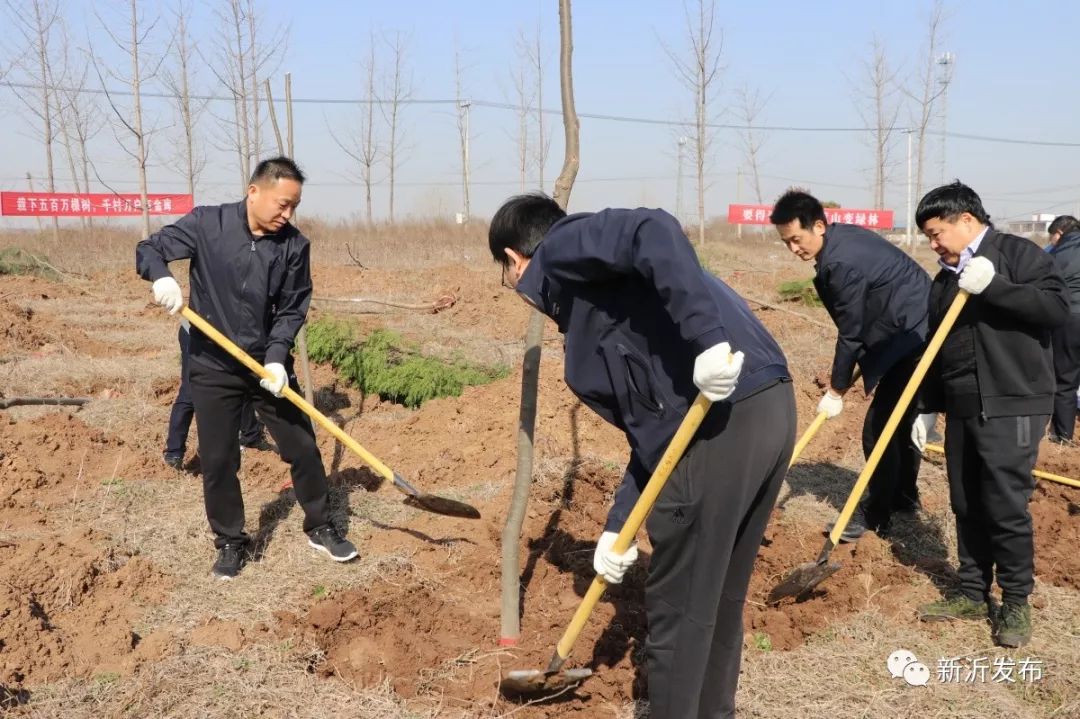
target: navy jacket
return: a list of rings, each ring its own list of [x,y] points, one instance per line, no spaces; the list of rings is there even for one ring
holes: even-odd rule
[[[844,390],[851,386],[853,372],[857,363],[862,371],[866,392],[871,391],[884,374],[899,361],[923,348],[927,335],[927,307],[931,278],[918,264],[902,251],[872,231],[854,225],[832,224],[826,230],[823,247],[816,259],[815,289],[837,327],[837,339],[830,383],[835,389]]]
[[[565,339],[565,380],[568,387],[589,407],[624,432],[633,451],[605,528],[614,532],[623,525],[639,495],[698,392],[691,378],[696,355],[723,341],[746,355],[736,391],[727,401],[736,402],[769,385],[791,377],[782,350],[739,295],[703,269],[676,218],[660,210],[607,209],[601,212],[570,215],[553,225],[533,255],[517,286],[519,292],[556,322]]]
[[[139,243],[136,249],[136,268],[141,278],[152,281],[171,275],[167,266],[169,262],[190,258],[190,307],[260,363],[286,363],[295,338],[305,320],[312,293],[309,240],[289,223],[274,235],[254,236],[247,225],[246,200],[238,203],[196,207],[188,214]],[[194,327],[191,332],[191,360],[220,369],[238,369],[240,364]]]
[[[1058,243],[1048,250],[1056,266],[1066,283],[1068,290],[1071,314],[1080,314],[1080,232],[1070,232],[1059,239]]]

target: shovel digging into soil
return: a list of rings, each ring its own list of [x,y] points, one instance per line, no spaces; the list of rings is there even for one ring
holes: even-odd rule
[[[331,434],[401,492],[406,495],[405,504],[441,515],[473,519],[480,519],[480,513],[475,507],[459,501],[421,492],[367,451],[339,427],[287,385],[282,395]],[[188,307],[184,306],[181,312],[182,316],[236,359],[261,378],[272,379],[265,368]]]
[[[868,483],[924,377],[969,297],[966,291],[960,290],[930,341],[912,376],[900,397],[852,490],[816,561],[802,564],[789,572],[783,580],[771,590],[767,600],[768,604],[774,604],[787,597],[799,597],[807,594],[840,569],[841,564],[828,561],[831,552],[837,545]]]
[[[559,642],[545,670],[533,669],[509,671],[500,681],[500,692],[505,696],[516,698],[554,693],[575,685],[592,675],[592,670],[587,668],[561,670],[584,626],[608,585],[600,576],[596,576]],[[613,545],[613,551],[620,554],[627,551],[639,529],[652,509],[661,491],[700,425],[712,402],[700,393],[679,426]]]
[[[794,465],[797,460],[806,447],[829,417],[826,412],[819,412],[808,428],[798,440],[793,449],[792,455],[789,461],[789,468]],[[861,376],[861,372],[857,367],[852,376],[852,383],[856,382]]]

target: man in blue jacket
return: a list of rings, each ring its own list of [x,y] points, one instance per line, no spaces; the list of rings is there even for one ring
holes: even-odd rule
[[[327,479],[311,424],[298,408],[282,396],[286,385],[298,390],[290,350],[306,316],[312,292],[309,241],[289,221],[301,198],[304,175],[290,158],[278,157],[258,163],[243,201],[217,206],[201,206],[136,245],[136,269],[142,278],[151,281],[154,300],[174,315],[185,305],[181,290],[168,268],[169,262],[190,258],[191,308],[256,360],[262,362],[274,379],[260,379],[194,327],[190,332],[188,377],[198,429],[206,512],[218,552],[211,571],[216,578],[233,579],[245,563],[250,537],[244,532],[244,505],[237,473],[240,464],[239,433],[243,404],[251,401],[290,468],[296,497],[304,512],[304,527],[310,546],[337,561],[348,561],[357,555],[355,546],[340,535],[329,519]]]
[[[815,262],[814,287],[838,329],[829,387],[816,408],[831,418],[842,412],[844,395],[851,388],[856,365],[861,369],[865,391],[874,395],[864,420],[862,436],[864,455],[869,458],[914,370],[926,342],[930,276],[906,254],[875,233],[855,225],[828,224],[822,203],[806,192],[791,189],[776,202],[770,219],[788,248],[802,260]],[[915,511],[919,505],[916,482],[922,453],[913,445],[910,430],[916,415],[913,403],[885,450],[863,496],[841,537],[841,541],[857,541],[867,529],[886,531],[893,511]]]
[[[1068,289],[1070,312],[1067,322],[1053,331],[1052,342],[1056,387],[1051,426],[1050,441],[1065,444],[1073,441],[1077,410],[1077,389],[1080,384],[1080,221],[1068,214],[1054,219],[1048,228],[1050,240],[1048,250]]]
[[[611,547],[663,452],[699,390],[714,402],[695,438],[666,485],[646,525],[653,549],[645,593],[649,627],[646,645],[651,716],[655,719],[732,717],[743,641],[742,612],[753,563],[794,446],[795,408],[789,372],[781,349],[737,294],[703,269],[676,219],[663,211],[616,209],[567,216],[554,200],[538,193],[510,198],[493,217],[488,235],[492,255],[521,296],[556,322],[565,340],[565,382],[588,407],[625,433],[632,452],[594,555],[594,569],[609,583],[618,583],[637,556],[636,546],[620,556]]]

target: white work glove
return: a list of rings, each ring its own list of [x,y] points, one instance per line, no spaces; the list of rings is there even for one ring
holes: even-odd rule
[[[287,385],[288,381],[287,373],[285,367],[279,363],[269,363],[265,365],[265,369],[273,376],[272,379],[260,379],[260,386],[276,397],[281,397],[284,389]]]
[[[817,414],[824,412],[829,420],[840,414],[843,408],[843,400],[842,396],[836,394],[830,389],[822,397],[817,406]]]
[[[960,288],[973,295],[977,295],[983,292],[993,279],[995,275],[993,263],[985,257],[974,257],[967,264],[961,273],[958,282]]]
[[[636,542],[623,554],[619,554],[613,551],[612,548],[618,535],[616,532],[605,531],[598,540],[593,561],[595,572],[609,584],[620,584],[628,568],[637,560],[638,552]]]
[[[183,307],[184,303],[182,292],[180,286],[172,276],[166,276],[154,281],[152,284],[153,297],[155,302],[166,309],[170,315],[175,314]]]
[[[721,401],[729,397],[736,388],[744,357],[743,351],[732,354],[729,343],[722,342],[704,351],[696,358],[693,373],[693,382],[706,398],[713,402]]]
[[[935,426],[937,417],[937,413],[919,414],[914,421],[912,426],[911,437],[912,442],[920,452],[924,451],[928,436]]]

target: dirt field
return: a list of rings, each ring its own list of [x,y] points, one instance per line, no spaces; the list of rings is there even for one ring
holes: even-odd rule
[[[234,583],[216,582],[208,573],[214,554],[202,506],[194,427],[184,476],[163,465],[160,455],[179,368],[175,321],[150,303],[149,287],[123,264],[124,241],[112,240],[106,257],[65,264],[57,248],[29,246],[25,236],[8,240],[44,252],[68,274],[58,278],[0,275],[0,395],[89,397],[83,408],[23,407],[0,411],[0,702],[11,716],[42,717],[612,717],[644,717],[642,589],[649,546],[623,586],[609,590],[579,641],[568,665],[593,667],[595,675],[573,691],[533,705],[501,699],[495,686],[503,670],[544,666],[592,577],[591,554],[626,456],[624,440],[578,403],[561,382],[561,344],[550,325],[542,364],[535,475],[522,545],[522,637],[518,648],[499,648],[500,539],[513,478],[525,305],[505,289],[474,237],[456,237],[451,251],[424,255],[417,270],[385,248],[368,252],[365,270],[328,247],[316,252],[315,293],[318,298],[364,297],[414,302],[453,292],[457,304],[435,315],[361,304],[360,327],[395,329],[429,353],[512,367],[505,379],[409,410],[347,388],[327,365],[314,367],[317,404],[365,447],[422,488],[473,503],[484,514],[479,522],[434,516],[412,509],[324,433],[319,434],[337,521],[360,547],[359,560],[336,566],[308,549],[284,464],[271,452],[246,451],[242,471],[249,530],[257,537],[258,556]],[[1041,482],[1032,501],[1037,545],[1034,640],[1021,651],[994,648],[985,625],[921,625],[913,610],[954,581],[955,537],[941,459],[929,455],[920,476],[925,508],[889,533],[833,552],[844,568],[806,601],[767,608],[763,597],[782,574],[820,551],[823,525],[835,516],[862,464],[860,429],[865,399],[854,391],[843,415],[826,425],[788,476],[751,584],[739,705],[743,717],[1080,717],[1080,489]],[[801,427],[808,426],[828,368],[834,338],[823,310],[787,304],[813,321],[758,306],[758,313],[783,345],[795,374]],[[752,236],[742,247],[717,241],[704,253],[708,265],[747,296],[774,303],[778,284],[812,272],[773,243]],[[944,682],[937,669],[946,660],[1017,663],[1013,682],[987,675]],[[910,649],[931,671],[930,684],[916,687],[889,676],[885,659],[897,648]],[[1039,468],[1080,477],[1080,448],[1043,445]],[[321,299],[315,314],[350,307]],[[1042,674],[1019,676],[1021,664]]]

